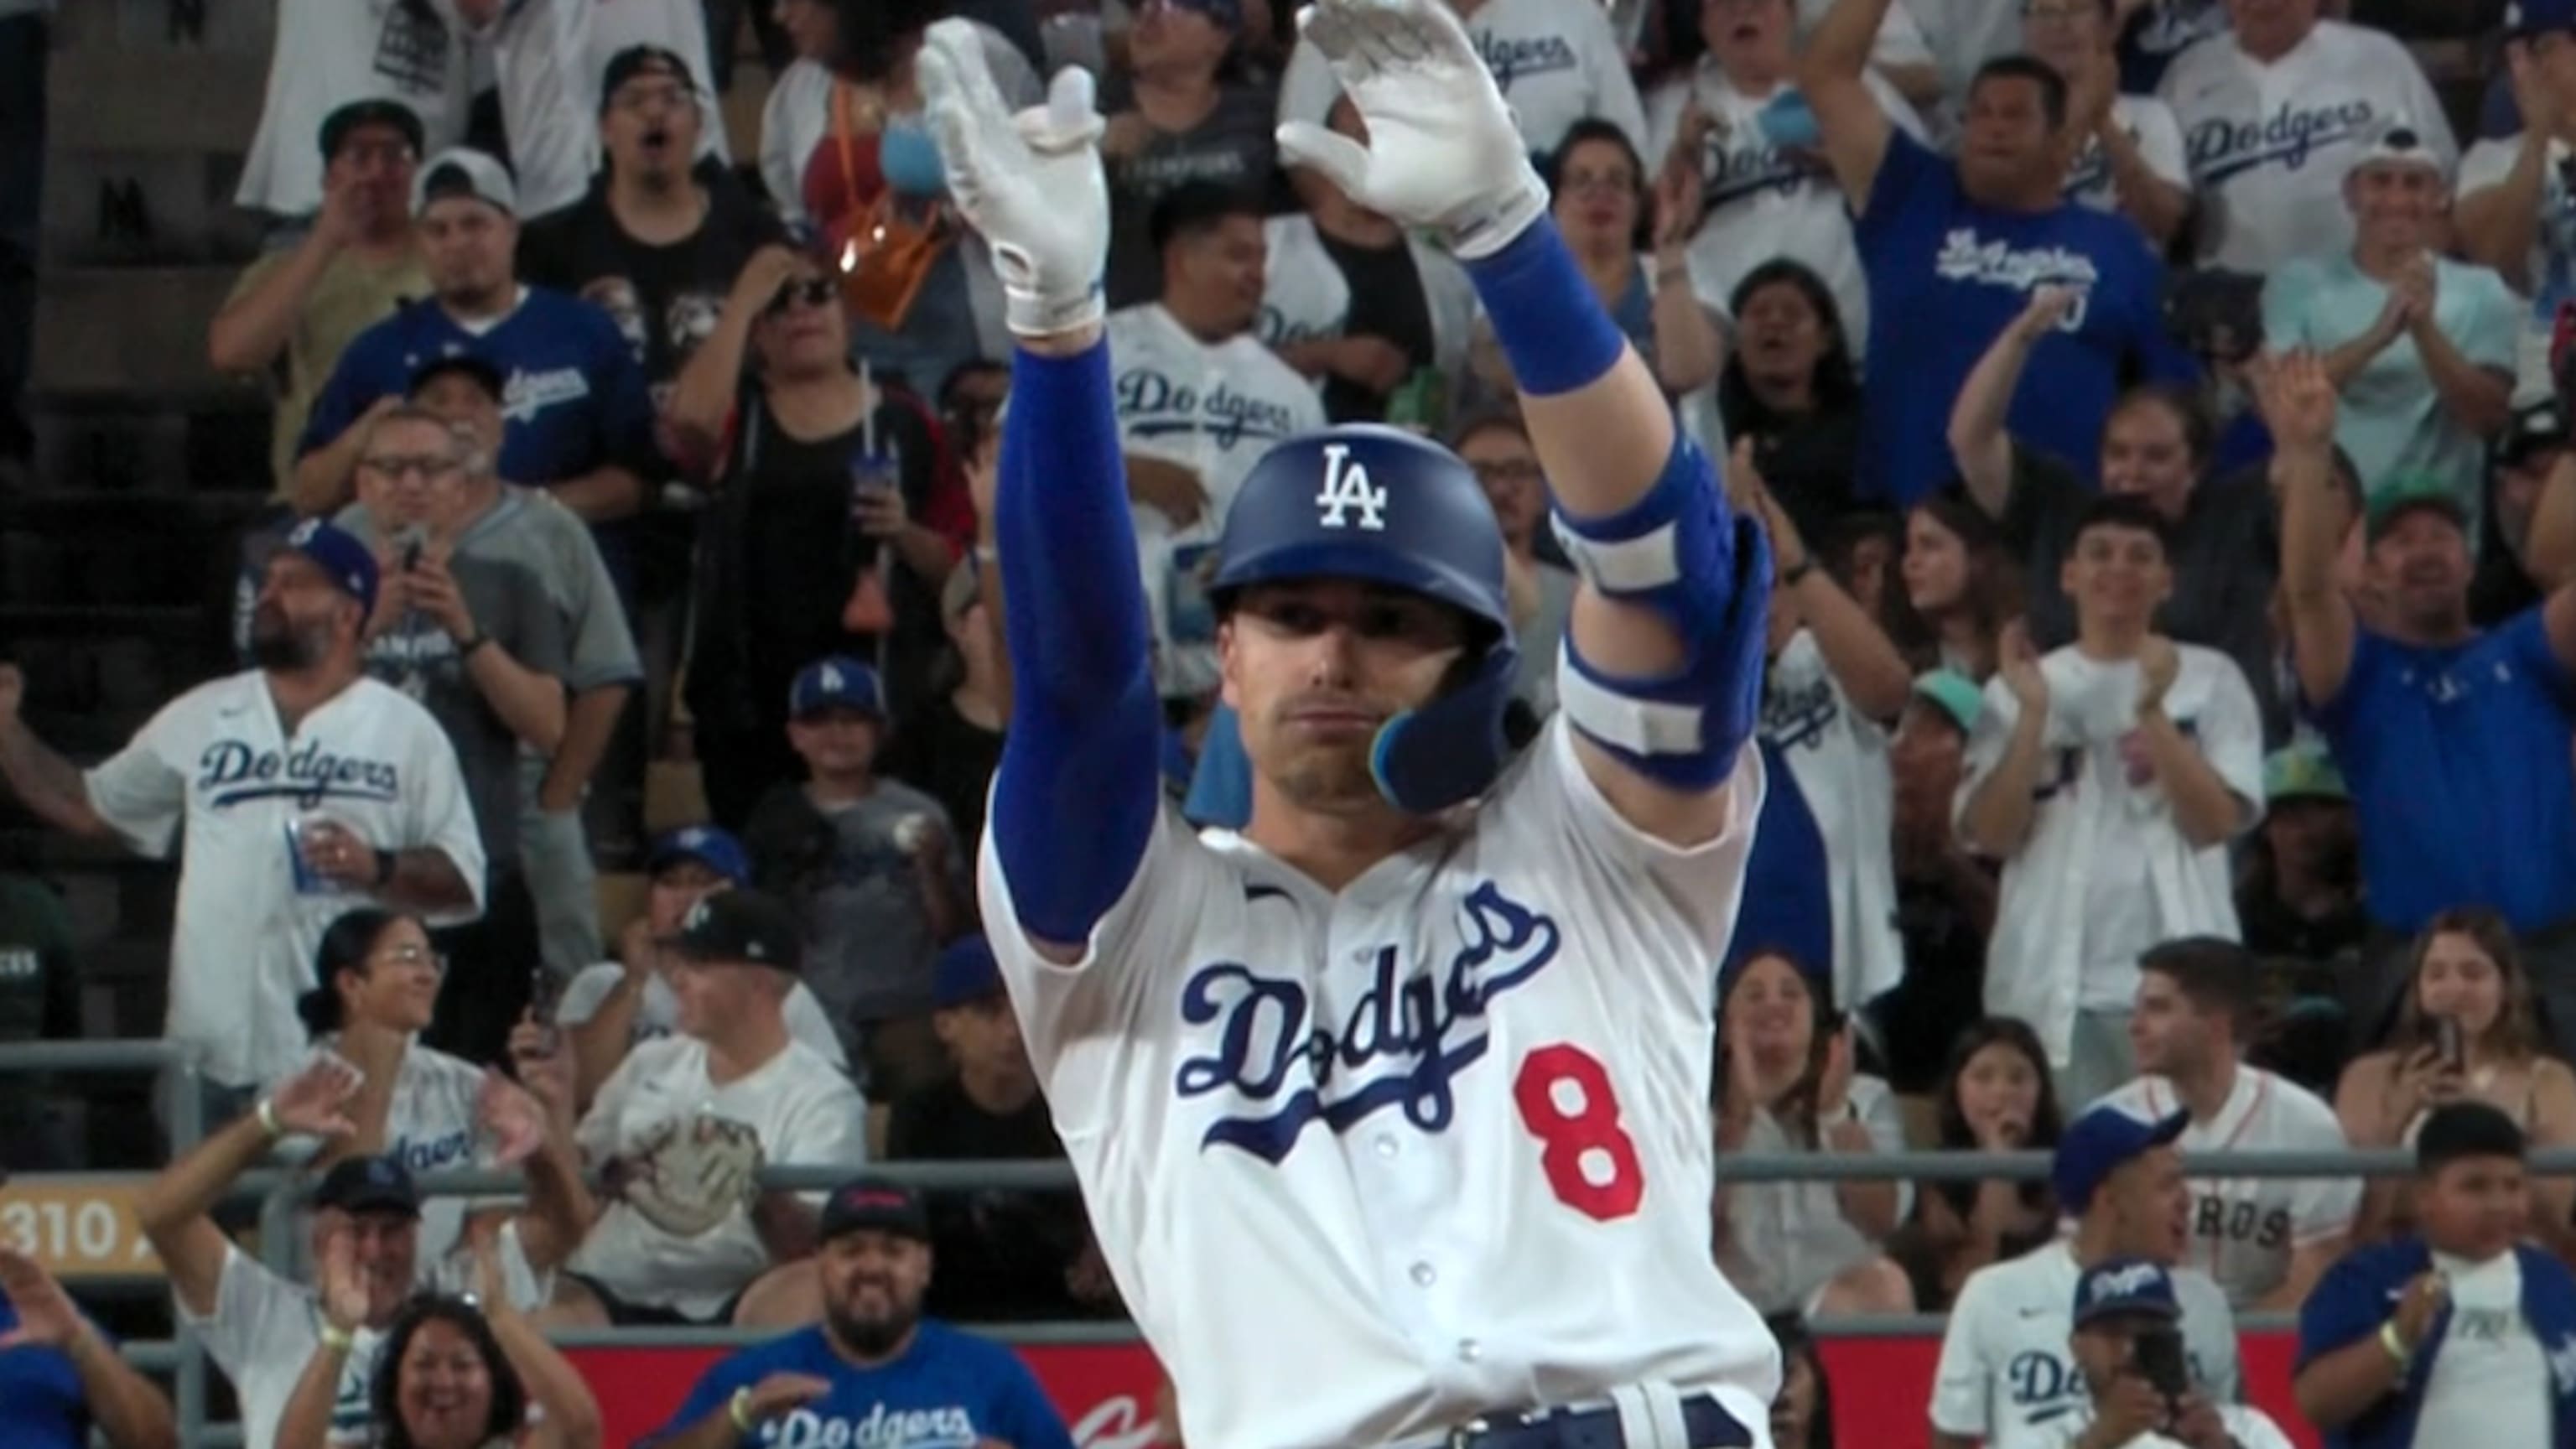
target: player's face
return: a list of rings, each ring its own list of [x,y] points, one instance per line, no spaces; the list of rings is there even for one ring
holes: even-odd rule
[[[1198,235],[1175,243],[1179,255],[1180,278],[1194,296],[1213,313],[1217,325],[1229,335],[1251,328],[1258,319],[1266,280],[1266,241],[1259,218],[1248,215],[1228,215]]]
[[[2189,1195],[2179,1156],[2170,1146],[2156,1148],[2118,1167],[2096,1193],[2108,1197],[2115,1226],[2115,1252],[2168,1264],[2179,1261],[2188,1223]]]
[[[1981,1141],[1995,1139],[2018,1142],[2026,1140],[2039,1108],[2041,1081],[2035,1064],[2021,1050],[2007,1042],[1989,1042],[1972,1054],[1962,1068],[1955,1087],[1961,1117]]]
[[[519,232],[515,219],[485,202],[471,197],[449,197],[430,203],[416,225],[425,268],[439,297],[479,305],[513,283],[513,254]]]
[[[1776,955],[1761,955],[1748,962],[1722,1006],[1738,1051],[1750,1051],[1757,1062],[1776,1068],[1805,1060],[1813,1043],[1815,1002],[1802,973],[1790,961]]]
[[[647,897],[648,927],[657,938],[677,934],[689,910],[701,900],[729,884],[721,874],[701,862],[691,859],[683,859],[668,866],[652,878]]]
[[[1936,616],[1958,608],[1965,602],[1970,568],[1966,543],[1927,510],[1917,509],[1908,516],[1901,574],[1911,607],[1928,617]]]
[[[2062,586],[2075,605],[2081,627],[2143,630],[2170,591],[2170,573],[2160,540],[2153,534],[2138,528],[2105,524],[2086,529],[2078,536],[2071,555],[2062,567]]]
[[[934,1028],[961,1071],[989,1081],[1024,1081],[1034,1073],[1015,1016],[1006,995],[999,992],[934,1013]]]
[[[2367,562],[2371,580],[2391,603],[2397,616],[2413,629],[2429,632],[2447,631],[2464,615],[2471,569],[2465,532],[2456,520],[2432,508],[2418,507],[2387,524],[2381,537],[2370,545]]]
[[[1995,76],[1975,85],[1968,98],[1958,165],[1963,186],[1973,198],[2008,200],[2030,190],[2038,173],[2059,164],[2055,158],[2056,130],[2050,123],[2041,86],[2036,81],[2020,76]]]
[[[385,928],[367,957],[349,1013],[351,1018],[400,1032],[419,1032],[430,1025],[445,966],[419,922],[398,917]]]
[[[389,419],[371,430],[359,459],[355,478],[359,500],[388,535],[413,527],[435,527],[452,517],[461,503],[467,448],[455,431],[444,424],[413,418]]]
[[[1792,6],[1789,0],[1702,0],[1700,7],[1700,31],[1709,50],[1727,70],[1776,75],[1786,71],[1791,61]]]
[[[857,1230],[835,1236],[820,1244],[815,1258],[822,1281],[826,1318],[834,1336],[871,1358],[889,1351],[918,1321],[932,1266],[930,1247],[914,1238],[876,1230]]]
[[[687,173],[697,150],[701,121],[699,99],[686,81],[664,72],[651,71],[628,78],[607,100],[602,122],[602,139],[615,175],[640,179],[650,186],[669,186]]]
[[[790,742],[817,777],[845,778],[866,773],[871,768],[878,749],[879,723],[874,716],[855,709],[834,707],[789,722]]]
[[[359,622],[356,601],[335,586],[319,564],[295,550],[280,550],[268,563],[253,609],[251,639],[254,662],[264,669],[293,670],[310,667],[328,656],[342,629],[354,630]]]
[[[464,428],[488,466],[498,456],[504,437],[505,420],[501,404],[470,377],[452,372],[435,376],[414,395],[411,402],[455,428]]]
[[[1829,342],[1827,325],[1802,286],[1784,280],[1760,287],[1747,297],[1739,322],[1739,357],[1746,374],[1752,379],[1790,387],[1809,385]]]
[[[2318,0],[2226,0],[2232,28],[2244,50],[2257,56],[2272,57],[2292,47],[2314,26],[2318,13]]]
[[[1554,211],[1558,224],[1569,232],[1582,251],[1585,242],[1594,247],[1629,246],[1635,233],[1642,206],[1642,179],[1637,165],[1624,147],[1605,139],[1590,139],[1566,148],[1560,157]]]
[[[1238,713],[1246,753],[1260,779],[1298,810],[1330,815],[1373,814],[1385,807],[1370,771],[1370,752],[1378,731],[1392,716],[1432,699],[1469,644],[1468,619],[1459,611],[1409,591],[1346,580],[1317,580],[1249,587],[1240,595],[1218,638],[1223,700]]]
[[[2207,1021],[2170,978],[2154,971],[2142,972],[2129,1028],[2139,1073],[2147,1075],[2172,1075],[2196,1070],[2204,1063],[2209,1049]]]
[[[2348,206],[2356,220],[2357,234],[2365,244],[2392,249],[2425,247],[2447,203],[2447,190],[2440,175],[2428,167],[2405,164],[2378,163],[2355,167],[2343,182]]]
[[[410,1440],[421,1449],[470,1449],[484,1441],[491,1413],[493,1386],[490,1370],[475,1342],[456,1325],[442,1318],[429,1318],[411,1336],[398,1366],[397,1407]]]
[[[2143,498],[2168,519],[2179,519],[2186,509],[2195,480],[2193,455],[2185,422],[2163,398],[2148,396],[2136,399],[2114,412],[2105,424],[2100,453],[2102,485],[2105,492]]]
[[[2426,1017],[2458,1019],[2465,1039],[2474,1041],[2493,1028],[2504,1012],[2506,989],[2504,971],[2473,936],[2458,931],[2436,934],[2426,948],[2417,978],[2418,1008]]]
[[[2486,1261],[2510,1249],[2523,1234],[2529,1217],[2529,1191],[2523,1162],[2510,1156],[2460,1158],[2448,1163],[2429,1178],[2419,1178],[2415,1189],[2416,1209],[2425,1239],[2438,1250],[2477,1261]]]
[[[1546,510],[1546,481],[1536,454],[1528,439],[1514,428],[1487,427],[1462,440],[1457,450],[1482,486],[1504,536],[1517,547],[1526,547],[1536,534]]]

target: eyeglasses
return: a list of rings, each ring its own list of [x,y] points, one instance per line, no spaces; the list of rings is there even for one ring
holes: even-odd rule
[[[767,315],[781,315],[800,303],[811,308],[827,306],[833,298],[835,290],[833,282],[826,278],[815,277],[801,280],[793,280],[783,285],[772,299],[765,310]]]
[[[372,472],[397,481],[415,473],[430,483],[442,482],[461,474],[464,464],[456,458],[431,455],[380,455],[361,458],[361,466]]]
[[[444,977],[448,968],[448,957],[416,944],[404,944],[382,953],[379,959],[385,964],[416,971],[425,970],[433,975]]]

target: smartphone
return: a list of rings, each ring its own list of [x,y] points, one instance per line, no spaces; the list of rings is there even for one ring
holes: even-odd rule
[[[2456,1017],[2447,1015],[2436,1018],[2438,1052],[2441,1063],[2446,1069],[2456,1071],[2465,1070],[2465,1043],[2461,1024]]]
[[[541,962],[530,969],[530,1018],[542,1029],[545,1040],[544,1050],[550,1055],[561,1048],[561,1035],[556,1023],[556,1013],[559,1007],[563,982]]]
[[[2177,1400],[2190,1390],[2190,1376],[2183,1341],[2178,1327],[2168,1325],[2151,1328],[2138,1334],[2133,1343],[2133,1364],[2143,1378],[2169,1401]]]
[[[416,569],[424,553],[427,540],[427,530],[414,525],[402,531],[399,537],[401,549],[402,568],[406,572]]]

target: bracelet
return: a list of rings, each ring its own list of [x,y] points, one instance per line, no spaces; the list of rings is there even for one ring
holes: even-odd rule
[[[320,1324],[319,1339],[322,1347],[335,1355],[345,1356],[351,1352],[354,1344],[354,1335],[341,1329],[326,1319]]]
[[[479,650],[492,642],[489,634],[477,631],[472,638],[457,645],[457,656],[460,661],[468,659]]]
[[[286,1135],[284,1129],[276,1117],[272,1101],[267,1098],[261,1098],[257,1104],[255,1114],[257,1121],[271,1140],[279,1139]]]
[[[739,1433],[751,1434],[756,1429],[750,1413],[751,1392],[749,1388],[736,1389],[730,1401],[729,1418]]]
[[[2383,1323],[2378,1335],[2378,1340],[2391,1359],[2396,1368],[2402,1373],[2411,1365],[2412,1348],[2405,1344],[2397,1329],[2396,1322],[2392,1319]]]

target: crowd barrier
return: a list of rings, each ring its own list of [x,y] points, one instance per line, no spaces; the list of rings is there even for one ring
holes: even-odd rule
[[[160,1272],[132,1219],[131,1196],[149,1174],[33,1174],[0,1183],[0,1234],[79,1284],[112,1286],[157,1283]],[[976,1329],[1015,1346],[1062,1410],[1083,1449],[1143,1449],[1154,1442],[1155,1366],[1132,1329],[1122,1324],[1061,1322]],[[1819,1323],[1842,1444],[1857,1449],[1923,1449],[1929,1439],[1925,1420],[1943,1317],[1905,1315]],[[620,1449],[666,1421],[706,1365],[761,1336],[735,1330],[625,1330],[561,1333],[554,1337],[593,1384],[608,1419],[607,1445]],[[2050,1156],[2034,1153],[1734,1154],[1717,1162],[1718,1177],[1728,1181],[2044,1179]],[[193,1068],[176,1049],[160,1041],[0,1044],[0,1071],[150,1071],[174,1074],[170,1136],[181,1152],[201,1138]],[[2412,1155],[2399,1151],[2187,1153],[2185,1169],[2195,1177],[2394,1176],[2412,1172]],[[184,1327],[175,1340],[124,1345],[137,1367],[172,1376],[182,1444],[191,1449],[237,1449],[238,1429],[206,1421],[204,1352]],[[2240,1314],[2247,1399],[2270,1412],[2304,1449],[2319,1441],[2299,1424],[2288,1393],[2294,1323],[2286,1314]],[[879,1163],[872,1172],[925,1189],[1071,1189],[1075,1178],[1064,1163],[997,1162]],[[312,1183],[290,1170],[262,1169],[237,1181],[231,1197],[261,1202],[261,1256],[279,1268],[293,1261],[292,1213]],[[430,1195],[504,1196],[524,1187],[516,1173],[452,1172],[424,1176],[419,1186]],[[762,1172],[764,1186],[822,1192],[846,1176],[837,1170],[780,1167]],[[2535,1172],[2576,1175],[2576,1148],[2533,1153]],[[780,1438],[776,1449],[829,1449]]]

